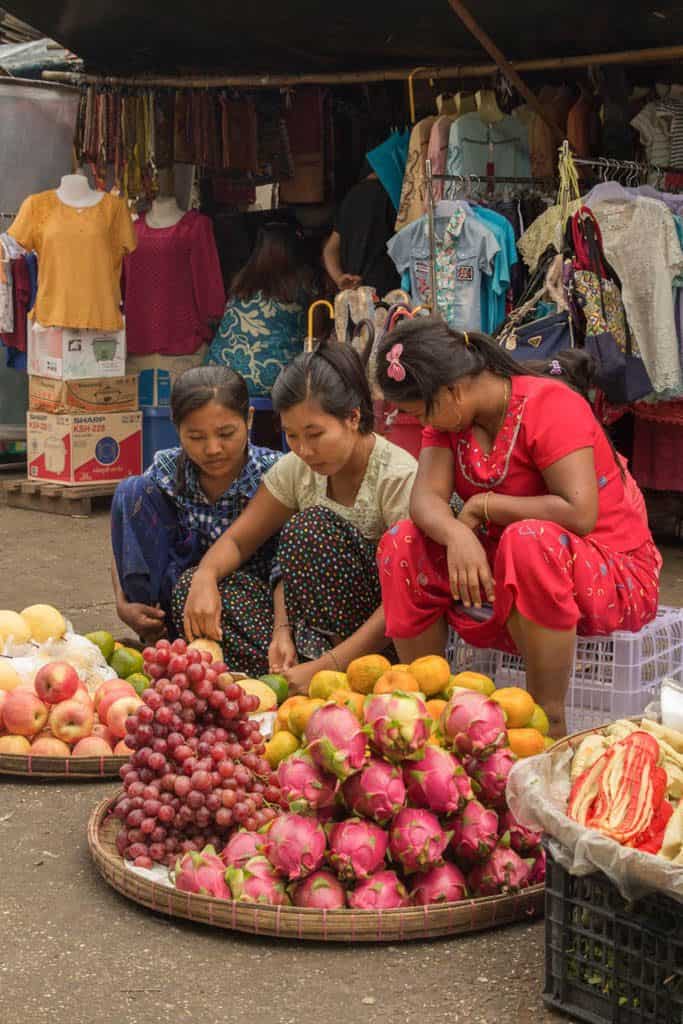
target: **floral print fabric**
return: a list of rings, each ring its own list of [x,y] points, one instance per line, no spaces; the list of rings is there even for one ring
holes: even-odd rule
[[[302,352],[305,335],[305,311],[302,302],[284,303],[276,299],[265,298],[259,292],[252,298],[243,300],[234,298],[229,299],[220,325],[207,354],[205,363],[229,366],[246,379],[250,395],[257,397],[269,396],[279,372]]]

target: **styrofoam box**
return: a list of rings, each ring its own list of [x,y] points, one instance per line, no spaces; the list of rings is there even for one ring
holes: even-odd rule
[[[667,676],[683,683],[683,608],[660,607],[655,619],[636,633],[618,631],[606,637],[578,637],[566,705],[567,724],[570,733],[592,728],[620,718],[638,716],[658,694],[663,679]],[[473,648],[453,634],[446,654],[454,673],[469,669],[483,673],[493,679],[497,687],[516,686],[526,688],[526,675],[521,657],[495,650]]]
[[[28,348],[27,369],[29,374],[59,380],[69,380],[122,377],[126,375],[126,343],[124,330],[116,332],[70,329],[58,327],[44,328],[28,320]]]
[[[27,417],[27,455],[29,479],[66,484],[87,484],[116,481],[142,472],[142,415],[138,412],[79,415],[57,415],[28,412]]]

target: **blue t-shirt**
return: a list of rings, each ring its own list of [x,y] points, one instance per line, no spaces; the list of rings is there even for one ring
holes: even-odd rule
[[[506,310],[506,295],[511,283],[511,268],[518,260],[514,231],[508,219],[494,211],[482,206],[472,206],[472,213],[490,229],[500,247],[500,251],[495,258],[493,275],[483,278],[481,298],[482,306],[482,329],[485,333],[494,334],[505,320]]]

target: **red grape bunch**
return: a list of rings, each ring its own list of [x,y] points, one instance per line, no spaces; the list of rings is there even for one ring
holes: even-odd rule
[[[264,757],[265,743],[257,722],[247,717],[259,707],[258,698],[242,690],[223,663],[212,663],[210,653],[190,649],[180,640],[163,640],[144,650],[144,670],[154,684],[142,694],[142,705],[127,719],[125,743],[133,752],[120,772],[125,787],[112,812],[122,823],[115,842],[119,853],[140,867],[151,867],[154,862],[172,866],[179,854],[201,850],[208,843],[221,850],[236,826],[255,832],[281,812],[281,796],[276,777]]]

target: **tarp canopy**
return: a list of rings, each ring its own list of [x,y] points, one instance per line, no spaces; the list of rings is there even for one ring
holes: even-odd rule
[[[6,9],[83,58],[89,71],[114,73],[143,72],[222,71],[232,73],[293,73],[378,69],[440,63],[473,63],[485,54],[444,0],[346,0],[339,4],[310,0],[156,0],[23,0],[4,0]],[[545,0],[478,0],[469,4],[472,13],[510,59],[562,56],[663,46],[683,41],[683,5],[666,0],[642,3],[631,0],[579,0],[550,4]]]

